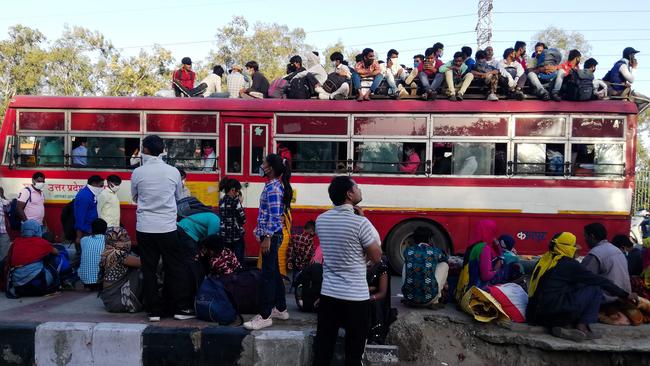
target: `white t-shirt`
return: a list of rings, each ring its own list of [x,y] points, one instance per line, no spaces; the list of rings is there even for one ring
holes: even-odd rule
[[[31,187],[26,187],[21,190],[17,198],[17,201],[26,203],[24,210],[25,215],[28,220],[34,220],[43,225],[44,213],[44,195],[33,187],[29,186]],[[30,191],[31,193],[31,199],[30,196]]]
[[[316,229],[323,254],[323,281],[321,294],[326,296],[349,301],[364,301],[369,299],[369,290],[366,277],[367,270],[366,263],[365,249],[381,240],[377,231],[367,218],[355,214],[352,205],[341,205],[327,211],[319,216],[316,221]]]
[[[203,94],[204,97],[207,97],[212,94],[221,92],[221,84],[222,82],[221,77],[213,73],[203,79],[200,83],[204,83],[207,84],[207,87]]]

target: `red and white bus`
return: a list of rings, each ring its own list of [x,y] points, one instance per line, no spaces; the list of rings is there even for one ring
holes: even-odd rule
[[[629,233],[634,180],[637,107],[633,103],[621,101],[564,102],[467,100],[462,102],[378,101],[363,104],[350,101],[127,98],[109,97],[59,97],[17,96],[10,102],[0,134],[2,185],[10,195],[30,183],[33,172],[42,171],[46,174],[47,224],[60,236],[60,208],[73,198],[91,174],[118,174],[124,180],[119,195],[123,205],[123,224],[134,235],[135,208],[130,199],[129,178],[136,161],[130,161],[144,136],[156,133],[165,139],[169,163],[186,168],[189,190],[206,204],[218,205],[218,181],[226,175],[242,181],[247,217],[247,255],[257,255],[258,247],[251,235],[255,222],[259,195],[264,183],[257,170],[265,154],[281,150],[290,152],[293,168],[292,183],[296,192],[293,208],[294,227],[299,227],[330,206],[326,186],[336,174],[350,174],[363,189],[365,211],[380,233],[386,252],[395,268],[401,267],[401,250],[417,226],[424,225],[434,230],[436,243],[458,254],[467,247],[469,230],[476,221],[487,218],[496,220],[500,232],[516,237],[519,253],[536,254],[544,252],[553,233],[570,230],[582,240],[582,226],[595,220],[604,223],[611,234]],[[72,151],[82,141],[87,141],[87,162],[73,160]],[[417,169],[404,169],[408,150],[418,154],[420,163]],[[216,156],[208,160],[200,154],[202,146],[215,146]]]

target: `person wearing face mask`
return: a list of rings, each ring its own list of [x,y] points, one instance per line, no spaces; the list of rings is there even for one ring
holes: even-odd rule
[[[107,178],[107,185],[97,197],[97,209],[99,217],[105,221],[109,227],[120,227],[120,202],[117,194],[120,188],[120,185],[122,181],[120,177],[116,175],[109,175]]]
[[[408,75],[405,80],[406,85],[410,88],[410,92],[411,96],[416,96],[418,91],[419,85],[419,79],[418,77],[419,67],[424,61],[426,57],[422,54],[418,54],[413,57],[413,68]]]
[[[76,235],[75,244],[78,253],[81,253],[80,243],[82,238],[91,234],[92,232],[92,222],[98,218],[97,201],[97,197],[103,189],[105,180],[98,175],[93,175],[87,179],[87,185],[77,193],[73,202]]]
[[[44,217],[45,212],[44,205],[44,195],[43,191],[46,185],[45,182],[45,175],[41,172],[35,172],[32,177],[32,183],[30,187],[23,188],[19,193],[17,199],[17,212],[18,216],[22,222],[29,220],[34,220],[46,228],[46,223]]]
[[[249,88],[245,89],[242,88],[239,93],[241,98],[248,99],[262,99],[268,97],[268,91],[270,84],[268,80],[263,73],[259,72],[259,64],[255,61],[250,61],[245,64],[246,69],[252,80],[252,84]]]
[[[398,50],[392,49],[388,51],[386,64],[382,66],[382,71],[387,81],[389,88],[389,96],[390,96],[396,99],[407,96],[408,93],[402,84],[407,77],[407,73],[401,65],[399,58]]]
[[[334,71],[328,75],[323,87],[323,91],[319,93],[319,99],[329,100],[330,99],[346,99],[350,92],[351,72],[350,68],[347,65],[344,60],[343,54],[339,52],[335,52],[330,55],[330,63],[331,67]]]
[[[214,171],[215,167],[216,159],[216,154],[214,149],[215,148],[209,145],[207,145],[203,147],[202,159],[201,159],[203,170],[207,172]]]
[[[375,57],[374,50],[367,48],[362,51],[363,59],[355,65],[356,72],[353,76],[353,78],[359,78],[353,83],[359,86],[357,101],[369,101],[371,94],[373,94],[380,85],[384,77],[381,73],[381,68]],[[361,79],[368,78],[373,80],[369,89],[365,93],[361,85]]]
[[[181,176],[182,183],[183,187],[183,191],[181,197],[182,198],[190,197],[192,196],[190,191],[186,184],[187,175],[184,169],[177,167],[178,170]]]

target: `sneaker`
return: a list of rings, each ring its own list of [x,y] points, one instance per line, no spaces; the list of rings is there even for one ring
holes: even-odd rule
[[[341,94],[337,94],[332,97],[333,100],[343,100],[347,99],[345,95]]]
[[[515,98],[519,101],[520,101],[524,100],[525,96],[523,92],[519,89],[517,89],[515,93]]]
[[[249,330],[257,330],[269,327],[273,324],[271,315],[269,318],[265,319],[260,315],[257,315],[249,321],[248,322],[244,322],[244,328],[248,329]]]
[[[425,93],[421,95],[421,99],[425,101],[429,99],[428,98],[429,93]]]
[[[492,93],[490,93],[487,98],[488,101],[498,101],[499,99],[496,94]]]
[[[435,90],[431,90],[429,93],[429,99],[434,100],[436,100],[437,96],[437,92]]]
[[[457,93],[457,100],[459,101],[463,101],[463,98],[464,94],[462,93]]]
[[[557,93],[552,93],[551,95],[551,99],[555,100],[553,101],[559,101],[557,102],[561,101],[561,98],[559,94]]]
[[[556,337],[571,340],[575,342],[579,342],[584,341],[586,337],[585,333],[577,329],[573,328],[557,327],[553,327],[551,331],[552,335]]]
[[[181,320],[185,320],[192,319],[196,318],[196,314],[194,310],[192,309],[186,309],[178,311],[174,316],[174,319]]]
[[[160,315],[151,313],[147,315],[148,317],[149,322],[159,322],[161,321],[161,317]]]
[[[288,320],[290,317],[288,310],[283,311],[281,312],[274,307],[270,316],[270,318],[275,319],[284,320]]]
[[[455,94],[451,94],[450,96],[449,94],[449,100],[452,101],[457,101],[457,96]]]

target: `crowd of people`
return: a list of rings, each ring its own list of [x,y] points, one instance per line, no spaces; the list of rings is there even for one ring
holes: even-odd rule
[[[345,356],[350,365],[360,360],[367,342],[383,344],[397,313],[391,306],[390,272],[387,259],[382,254],[381,237],[360,206],[362,190],[350,176],[334,176],[327,190],[333,207],[304,224],[302,232],[291,234],[291,205],[293,197],[290,162],[279,154],[265,156],[258,173],[267,180],[261,193],[254,235],[259,242],[259,270],[248,268],[244,262],[246,213],[242,204],[241,182],[225,176],[218,185],[222,193],[218,213],[192,196],[185,184],[185,173],[163,161],[164,143],[160,136],[151,135],[142,140],[142,165],[132,172],[130,196],[136,205],[136,246],[132,246],[131,237],[121,224],[119,191],[122,180],[114,174],[105,179],[93,174],[68,207],[72,228],[68,238],[75,243],[77,256],[73,257],[64,246],[57,244],[45,221],[44,196],[45,174],[34,173],[31,184],[20,191],[14,204],[0,191],[0,201],[9,214],[0,227],[0,260],[4,262],[7,297],[45,295],[81,283],[85,291],[96,291],[108,312],[145,312],[152,323],[171,316],[180,320],[197,317],[256,331],[273,325],[274,321],[288,320],[285,281],[291,283],[299,309],[318,313],[314,364],[329,365],[340,327],[346,329]],[[514,237],[499,234],[495,220],[479,220],[474,226],[461,265],[455,265],[446,252],[436,246],[432,229],[423,225],[414,230],[412,244],[405,249],[402,285],[403,302],[409,306],[437,307],[450,302],[477,316],[471,305],[478,295],[491,294],[500,300],[505,290],[525,297],[518,314],[507,314],[511,319],[549,327],[553,335],[577,341],[599,338],[591,325],[599,321],[610,324],[639,324],[650,321],[650,229],[644,231],[644,249],[635,248],[627,235],[616,235],[610,244],[605,226],[595,222],[584,227],[585,244],[591,249],[581,262],[576,260],[577,238],[572,232],[557,233],[550,241],[548,251],[539,259],[529,279],[516,253]],[[259,313],[247,322],[234,315],[246,308]],[[20,233],[12,242],[8,235],[7,225]],[[287,269],[293,271],[292,281],[288,281]]]
[[[602,78],[595,77],[598,61],[593,58],[584,59],[579,49],[569,50],[565,58],[561,51],[542,42],[536,43],[532,54],[528,56],[526,43],[518,40],[513,47],[504,49],[501,59],[491,46],[473,53],[472,47],[466,46],[454,53],[450,61],[443,61],[444,45],[438,42],[420,54],[414,55],[412,67],[402,63],[397,50],[392,49],[387,52],[385,59],[380,59],[373,49],[366,48],[352,60],[346,62],[342,53],[335,52],[327,56],[330,62],[329,73],[321,63],[318,51],[306,54],[306,63],[300,55],[291,56],[286,69],[286,75],[270,82],[254,60],[246,63],[244,67],[234,65],[226,72],[222,65],[214,66],[212,73],[197,83],[190,57],[182,58],[182,67],[173,73],[172,86],[176,96],[197,97],[256,99],[269,98],[307,99],[314,98],[327,100],[355,98],[359,101],[366,101],[377,95],[397,99],[409,96],[418,96],[424,100],[435,100],[442,91],[450,101],[462,101],[471,85],[477,87],[477,93],[484,93],[487,100],[498,101],[500,94],[519,101],[525,98],[525,86],[531,95],[543,100],[580,100],[603,99],[612,96],[630,96],[634,75],[638,62],[635,56],[639,51],[631,47],[625,47],[621,57]],[[221,89],[225,78],[226,89]]]

